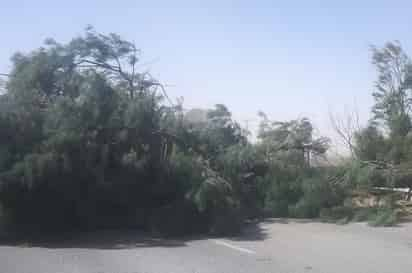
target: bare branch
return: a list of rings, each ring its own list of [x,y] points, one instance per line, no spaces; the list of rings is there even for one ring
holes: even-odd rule
[[[102,63],[93,61],[87,59],[83,59],[78,62],[74,64],[76,66],[84,64],[82,63],[87,63],[94,66],[103,68],[108,69],[114,72],[120,72],[120,68],[115,66],[110,65],[106,63]]]
[[[360,124],[358,111],[355,109],[351,111],[344,111],[344,117],[332,114],[333,113],[329,112],[329,118],[333,129],[341,139],[350,152],[352,156],[354,156],[355,148],[355,143],[354,137],[356,132],[359,132],[361,128]]]
[[[169,103],[173,106],[174,104],[169,97],[163,85],[162,84],[155,81],[145,80],[140,81],[142,82],[145,87],[156,86],[160,88],[164,97],[168,100]]]

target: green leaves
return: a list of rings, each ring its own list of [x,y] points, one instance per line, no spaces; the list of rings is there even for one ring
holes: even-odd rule
[[[101,34],[89,27],[84,34],[63,45],[49,38],[44,46],[27,54],[14,54],[12,70],[0,98],[0,200],[21,226],[54,227],[67,222],[70,228],[105,226],[109,223],[140,223],[143,227],[150,228],[153,211],[172,211],[184,214],[179,208],[186,208],[194,219],[200,218],[209,231],[224,230],[239,227],[243,217],[259,217],[264,210],[270,211],[271,215],[317,217],[321,208],[342,205],[348,183],[337,183],[343,179],[371,188],[378,179],[400,184],[407,182],[410,174],[396,176],[357,166],[350,166],[331,183],[326,176],[333,167],[319,167],[312,163],[314,157],[326,155],[330,139],[316,135],[314,126],[307,117],[283,122],[272,121],[262,112],[257,144],[247,140],[248,133],[233,118],[228,108],[221,103],[208,110],[195,110],[185,113],[181,104],[171,105],[163,103],[167,95],[161,84],[148,73],[136,70],[141,55],[135,45],[116,34]],[[410,115],[411,62],[395,42],[382,49],[373,49],[378,75],[374,110],[376,117],[386,123],[391,133],[387,137],[376,127],[370,126],[356,135],[357,157],[372,160],[390,157],[393,162],[408,162],[412,140],[409,135],[411,126]]]
[[[329,146],[330,139],[323,137],[314,138],[314,129],[309,119],[305,118],[284,122],[270,121],[263,113],[259,113],[262,119],[258,136],[262,149],[266,154],[267,159],[268,161],[285,158],[291,163],[310,166],[310,161],[311,155],[316,156],[325,154]]]
[[[375,84],[376,90],[373,94],[375,100],[375,104],[372,110],[377,120],[384,122],[392,135],[405,136],[412,127],[410,117],[412,93],[412,64],[411,60],[403,50],[399,42],[387,42],[383,48],[378,48],[374,46],[371,48],[372,54],[372,62],[376,67],[378,74],[378,78]]]

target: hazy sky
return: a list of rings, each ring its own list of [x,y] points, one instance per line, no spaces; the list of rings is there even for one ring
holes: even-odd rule
[[[326,134],[331,134],[328,111],[342,112],[345,105],[352,106],[356,103],[363,118],[366,119],[372,102],[371,94],[376,73],[370,63],[369,44],[382,45],[385,41],[399,39],[407,52],[412,52],[412,1],[296,1],[288,0],[222,1],[194,1],[84,0],[57,1],[53,0],[2,0],[0,8],[1,41],[0,48],[0,73],[9,69],[9,58],[16,50],[26,52],[41,45],[45,38],[52,37],[61,42],[68,41],[71,37],[81,34],[86,25],[91,24],[100,32],[115,32],[136,43],[143,52],[143,62],[153,62],[141,68],[151,71],[161,82],[174,86],[167,88],[171,97],[184,96],[186,107],[209,107],[217,103],[225,103],[239,121],[250,120],[250,128],[257,122],[257,111],[262,110],[274,119],[280,120],[306,116],[311,117],[319,129]]]

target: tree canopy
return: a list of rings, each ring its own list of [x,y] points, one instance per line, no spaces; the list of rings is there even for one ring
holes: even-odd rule
[[[288,121],[272,121],[262,111],[257,142],[248,139],[248,132],[233,118],[229,109],[224,104],[217,104],[212,109],[185,111],[181,102],[172,102],[162,84],[148,73],[139,70],[140,52],[135,45],[115,34],[100,34],[89,26],[84,34],[64,44],[48,38],[43,46],[27,54],[17,53],[12,58],[12,68],[5,78],[0,96],[0,203],[6,212],[10,225],[16,230],[70,230],[115,227],[136,227],[149,230],[174,233],[205,232],[223,233],[239,229],[243,220],[265,216],[318,217],[322,210],[342,206],[352,184],[339,182],[349,178],[357,182],[354,166],[338,168],[314,164],[314,158],[325,157],[331,140],[315,133],[314,125],[307,117]],[[373,62],[378,70],[374,107],[375,121],[355,134],[355,158],[362,162],[382,160],[388,166],[406,166],[410,159],[409,151],[412,146],[410,112],[410,61],[398,43],[389,43],[382,49],[373,48]],[[390,181],[403,184],[405,179],[391,176]],[[382,126],[389,129],[389,134],[384,135]]]

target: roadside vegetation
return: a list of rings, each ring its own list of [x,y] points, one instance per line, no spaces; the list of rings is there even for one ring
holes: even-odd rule
[[[169,99],[162,84],[148,73],[139,70],[140,52],[136,46],[115,34],[103,35],[88,27],[85,34],[63,45],[49,38],[44,46],[27,54],[17,53],[12,57],[13,69],[3,77],[5,81],[0,96],[0,214],[3,227],[16,231],[71,231],[107,228],[139,228],[163,234],[226,233],[239,231],[244,220],[271,217],[319,218],[342,223],[350,221],[366,221],[375,226],[396,224],[402,214],[401,200],[410,198],[410,194],[399,195],[378,188],[412,188],[412,136],[411,131],[412,87],[412,63],[398,43],[388,43],[382,48],[372,48],[372,55],[378,74],[374,96],[375,102],[370,122],[364,127],[345,127],[335,121],[336,128],[352,153],[347,160],[330,164],[326,155],[331,142],[328,138],[316,135],[312,122],[306,118],[287,121],[274,121],[261,112],[257,141],[250,141],[248,132],[233,119],[230,110],[222,103],[209,110],[185,110],[181,102]]]

